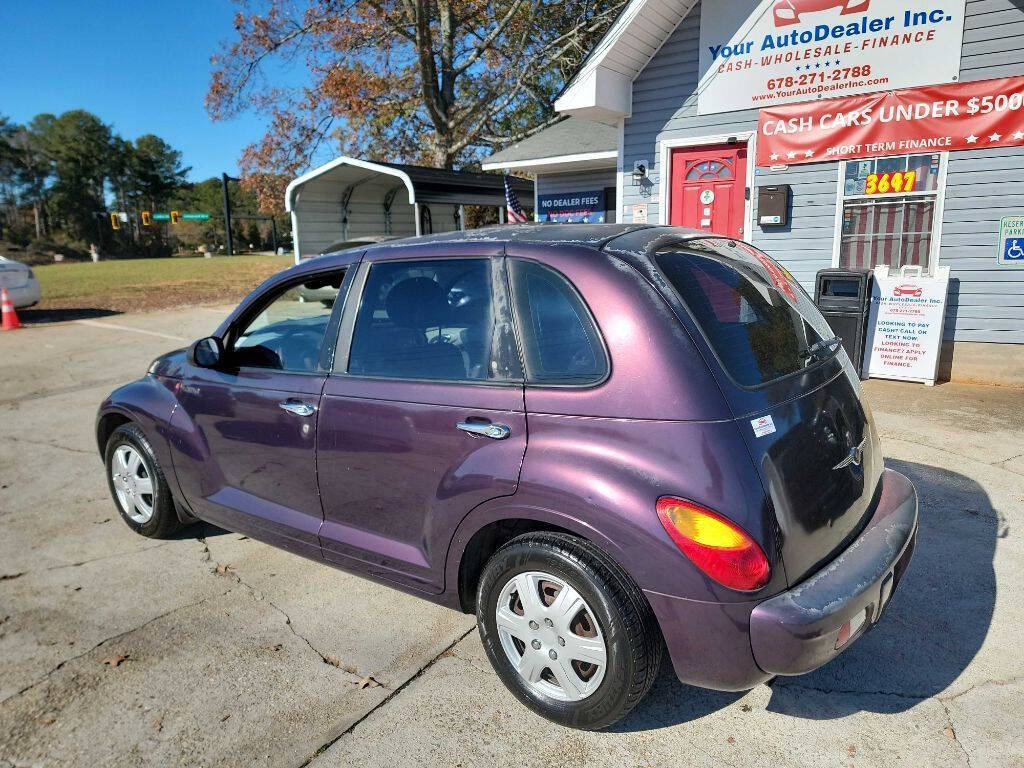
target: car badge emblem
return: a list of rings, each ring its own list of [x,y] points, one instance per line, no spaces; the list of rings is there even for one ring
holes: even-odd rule
[[[838,470],[851,466],[860,466],[863,460],[864,449],[867,442],[866,436],[857,446],[852,447],[846,457],[831,469]]]

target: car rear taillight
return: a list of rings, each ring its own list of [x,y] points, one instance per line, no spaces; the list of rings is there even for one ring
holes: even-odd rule
[[[771,567],[759,545],[742,529],[719,514],[687,500],[675,497],[663,497],[656,502],[658,516],[669,535],[686,556],[702,571],[716,582],[732,589],[750,591],[763,587],[770,579]]]

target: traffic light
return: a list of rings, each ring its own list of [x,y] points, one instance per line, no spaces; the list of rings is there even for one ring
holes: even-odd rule
[[[110,217],[111,225],[113,230],[120,230],[120,221],[119,216],[117,212],[111,212]]]
[[[180,221],[180,211],[172,210],[170,214],[171,218],[171,224],[178,224]]]
[[[150,226],[152,220],[150,211],[142,211],[141,215],[142,225],[146,227]]]

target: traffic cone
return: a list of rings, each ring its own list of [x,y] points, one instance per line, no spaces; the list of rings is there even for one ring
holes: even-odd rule
[[[5,287],[0,290],[0,314],[2,314],[2,325],[0,329],[4,331],[19,329],[21,325],[10,297],[8,289]]]

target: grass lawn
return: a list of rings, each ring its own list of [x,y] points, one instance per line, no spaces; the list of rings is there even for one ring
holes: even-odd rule
[[[248,293],[267,277],[294,263],[291,256],[253,254],[229,257],[221,256],[211,258],[189,257],[101,261],[97,263],[63,263],[33,267],[41,286],[42,298],[37,309],[102,309],[120,311],[138,311],[201,303],[235,302]]]

